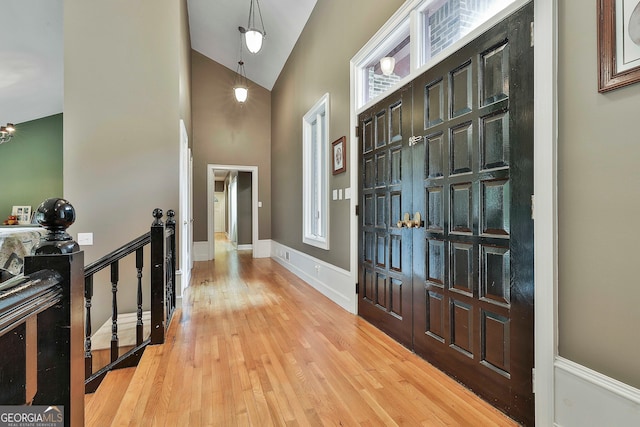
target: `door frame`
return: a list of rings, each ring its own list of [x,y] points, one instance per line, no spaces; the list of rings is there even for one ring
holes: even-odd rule
[[[189,147],[189,142],[188,133],[184,122],[181,118],[180,123],[180,180],[179,200],[180,205],[178,222],[179,236],[179,268],[181,272],[180,281],[180,295],[182,296],[185,289],[189,286],[193,261],[193,250],[192,231],[191,233],[193,219],[192,194],[192,175],[190,167],[192,160],[191,150]]]
[[[535,375],[533,380],[535,395],[535,416],[537,425],[553,425],[555,409],[554,367],[557,354],[557,287],[558,283],[557,242],[557,35],[558,0],[534,0],[534,98],[534,202],[533,206],[535,251],[534,256],[534,338],[535,352],[534,357]],[[390,34],[397,25],[419,2],[414,0],[406,2],[350,61],[350,175],[351,188],[350,217],[351,242],[350,247],[350,275],[353,283],[358,283],[358,219],[355,213],[358,203],[358,174],[357,115],[372,105],[375,100],[359,108],[355,107],[359,92],[355,84],[357,67],[381,41]],[[430,67],[433,63],[419,69],[397,84],[398,89]],[[515,6],[505,9],[510,13],[528,2],[516,0]],[[358,298],[354,287],[352,312],[357,313]],[[411,11],[412,28],[416,26],[416,11]],[[481,34],[475,30],[469,36],[469,40]],[[497,22],[507,15],[499,14],[493,22]],[[412,57],[418,54],[416,47],[412,52]],[[481,26],[477,31],[485,31]]]
[[[258,223],[259,225],[258,216],[258,166],[236,165],[207,164],[207,235],[208,259],[212,261],[215,257],[215,246],[214,223],[213,219],[214,211],[213,207],[214,199],[214,170],[222,170],[244,172],[251,172],[252,176],[252,256],[255,257],[258,241]]]

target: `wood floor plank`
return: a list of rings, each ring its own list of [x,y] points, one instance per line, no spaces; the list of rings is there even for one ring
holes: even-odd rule
[[[324,426],[513,426],[517,424],[453,380],[360,318],[343,310],[271,259],[252,259],[250,253],[234,251],[223,242],[216,245],[216,261],[195,263],[191,283],[183,297],[183,308],[176,311],[165,344],[147,349],[122,401],[116,409],[112,425],[151,426]],[[89,418],[87,426],[102,426],[110,425]],[[96,402],[97,394],[88,405],[106,406],[106,402]]]

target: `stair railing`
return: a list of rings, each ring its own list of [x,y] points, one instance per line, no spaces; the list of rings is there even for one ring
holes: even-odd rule
[[[161,209],[154,209],[153,214],[154,220],[148,232],[85,267],[85,285],[84,289],[85,305],[85,326],[84,351],[86,392],[90,393],[96,390],[102,380],[110,370],[136,366],[148,345],[162,344],[176,304],[175,283],[175,214],[173,210],[168,210],[166,224],[162,220],[163,213]],[[93,364],[91,313],[95,274],[106,268],[110,269],[112,304],[110,352],[110,362],[94,373]],[[120,283],[120,260],[134,253],[137,282],[136,343],[134,348],[119,356],[118,316],[118,302],[117,295]],[[143,336],[144,327],[143,320],[143,270],[145,258],[145,249],[149,245],[150,279],[151,334],[149,339]]]
[[[65,231],[75,221],[75,212],[70,204],[62,199],[49,199],[39,206],[37,214],[40,224],[49,232],[35,249],[35,255],[24,257],[24,277],[17,277],[3,283],[0,292],[0,350],[3,355],[0,359],[0,403],[4,415],[12,415],[14,420],[31,420],[30,416],[49,421],[51,425],[61,425],[79,427],[84,425],[84,385],[81,361],[83,336],[82,307],[84,253]]]

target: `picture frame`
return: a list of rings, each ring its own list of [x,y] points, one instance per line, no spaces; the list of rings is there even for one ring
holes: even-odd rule
[[[598,52],[599,58],[598,91],[602,93],[623,87],[640,81],[640,0],[599,0],[598,5]]]
[[[332,167],[333,175],[337,175],[346,171],[346,136],[341,137],[332,143]]]
[[[12,215],[16,216],[19,225],[31,224],[31,206],[12,206]]]

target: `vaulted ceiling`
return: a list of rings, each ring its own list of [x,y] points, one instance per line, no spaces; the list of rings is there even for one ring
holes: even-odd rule
[[[0,39],[0,125],[10,122],[19,123],[63,112],[63,80],[64,76],[63,55],[63,0],[2,0],[0,12],[3,17],[3,27]],[[243,56],[247,77],[267,89],[271,90],[312,11],[317,0],[259,0],[267,35],[262,50],[257,54],[250,54],[243,46]],[[188,0],[188,6],[192,48],[221,64],[235,71],[239,58],[241,37],[238,26],[246,27],[248,22],[250,0]]]

